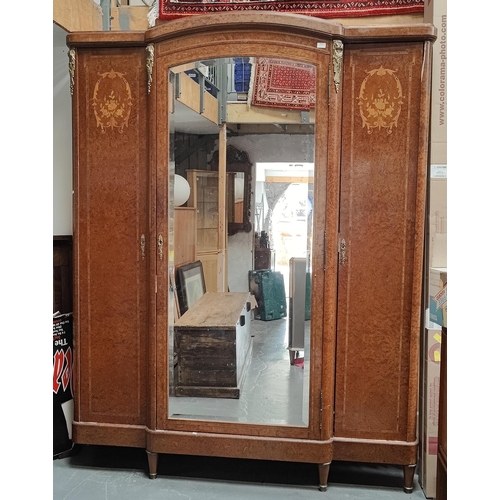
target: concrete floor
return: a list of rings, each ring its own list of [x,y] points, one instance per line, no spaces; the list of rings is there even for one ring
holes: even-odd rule
[[[128,448],[97,446],[80,446],[72,456],[53,460],[53,500],[60,500],[172,500],[235,500],[258,499],[287,500],[293,499],[340,500],[422,500],[426,499],[415,476],[413,493],[407,495],[403,490],[403,473],[401,468],[388,465],[333,463],[330,470],[328,491],[319,492],[317,466],[312,464],[170,455],[160,455],[157,479],[148,479],[146,454],[144,450]]]
[[[289,317],[270,321],[251,320],[252,345],[251,354],[239,399],[186,397],[169,397],[169,409],[173,418],[213,420],[271,425],[308,426],[308,417],[309,374],[310,370],[309,355],[309,337],[310,321],[306,321],[304,325],[306,339],[304,345],[305,351],[300,351],[305,358],[304,368],[290,365],[289,342]]]
[[[403,472],[402,467],[368,464],[333,463],[330,470],[328,491],[318,491],[318,469],[316,464],[296,463],[192,456],[160,455],[157,479],[149,479],[146,452],[140,449],[100,446],[76,446],[70,456],[53,460],[53,500],[146,500],[167,499],[211,500],[280,499],[391,500],[423,500],[425,497],[415,477],[413,494],[403,492]],[[252,364],[240,400],[212,400],[205,398],[171,398],[171,404],[177,399],[176,417],[231,420],[278,425],[288,424],[303,425],[307,420],[307,403],[308,369],[291,366],[287,349],[288,321],[284,319],[270,322],[253,321],[252,331],[255,335]]]

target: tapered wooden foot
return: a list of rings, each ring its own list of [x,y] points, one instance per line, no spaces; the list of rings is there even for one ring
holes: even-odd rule
[[[157,476],[158,454],[158,453],[153,452],[146,451],[148,459],[149,471],[149,477],[154,480]]]
[[[319,474],[319,490],[323,492],[327,491],[328,483],[328,478],[330,467],[331,462],[328,463],[318,464]]]
[[[410,465],[404,466],[404,491],[409,494],[413,492],[413,486],[414,476],[416,468],[416,464],[414,465]]]

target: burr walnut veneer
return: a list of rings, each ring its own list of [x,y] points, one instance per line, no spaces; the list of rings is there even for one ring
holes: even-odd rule
[[[158,453],[186,454],[318,463],[321,489],[326,489],[331,460],[398,464],[404,467],[404,489],[411,491],[418,444],[416,432],[420,317],[430,95],[430,53],[436,30],[430,25],[387,27],[347,27],[334,22],[297,15],[247,12],[200,16],[164,22],[144,32],[83,32],[68,35],[74,130],[74,218],[75,414],[72,435],[76,443],[141,447],[148,452],[151,478],[156,476]],[[167,243],[173,217],[169,168],[169,68],[193,61],[240,56],[282,57],[316,66],[314,205],[314,255],[311,300],[310,394],[308,424],[302,427],[181,419],[169,414],[169,329],[173,323],[169,273],[173,259]]]

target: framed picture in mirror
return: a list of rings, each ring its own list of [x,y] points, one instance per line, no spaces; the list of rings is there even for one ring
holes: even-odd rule
[[[206,290],[202,263],[199,260],[192,263],[186,264],[178,267],[176,272],[177,286],[177,292],[181,316],[198,300],[205,294]]]

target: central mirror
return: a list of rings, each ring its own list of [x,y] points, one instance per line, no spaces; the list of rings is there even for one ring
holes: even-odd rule
[[[308,427],[309,421],[310,383],[310,328],[314,189],[316,66],[298,61],[257,56],[200,60],[169,68],[169,121],[171,197],[169,235],[172,321],[169,330],[169,418]]]

